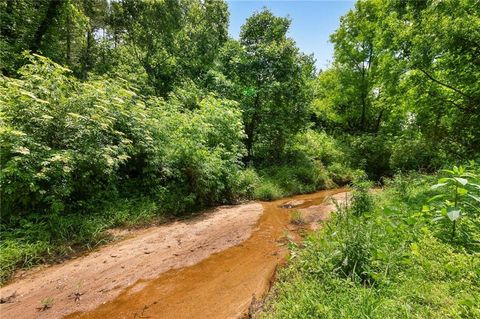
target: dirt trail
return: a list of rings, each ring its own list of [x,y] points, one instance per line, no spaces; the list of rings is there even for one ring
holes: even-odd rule
[[[253,299],[261,299],[267,290],[277,265],[282,262],[286,253],[285,244],[287,237],[294,238],[299,227],[291,224],[289,211],[296,209],[301,211],[303,220],[313,229],[336,208],[331,201],[326,202],[325,197],[331,196],[342,202],[346,195],[337,190],[320,192],[266,203],[252,203],[230,207],[223,207],[194,220],[152,228],[133,234],[132,238],[110,245],[88,255],[65,263],[34,272],[0,290],[0,297],[6,297],[16,292],[16,296],[11,303],[0,304],[1,318],[127,318],[236,318],[246,314]],[[53,302],[50,308],[42,311],[37,309],[47,297]],[[286,203],[288,208],[280,208]]]

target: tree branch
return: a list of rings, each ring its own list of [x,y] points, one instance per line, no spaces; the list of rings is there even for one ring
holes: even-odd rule
[[[463,96],[469,99],[473,99],[472,97],[468,95],[456,88],[448,84],[442,82],[438,80],[433,77],[428,73],[426,71],[419,67],[415,67],[419,70],[431,80],[436,83],[440,85],[450,89]]]

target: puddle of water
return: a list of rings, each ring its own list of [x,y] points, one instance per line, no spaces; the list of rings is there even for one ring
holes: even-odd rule
[[[280,242],[288,233],[292,234],[287,228],[291,229],[289,212],[297,208],[304,208],[321,204],[326,197],[344,190],[329,190],[305,195],[301,195],[270,202],[262,203],[264,211],[251,237],[241,244],[211,256],[197,264],[190,267],[169,271],[152,280],[146,281],[140,281],[123,291],[117,298],[100,306],[91,312],[75,313],[65,318],[86,318],[90,319],[109,318],[127,318],[131,319],[148,318],[222,318],[236,318],[245,315],[254,295],[257,300],[262,298],[267,291],[277,266],[284,260],[288,250]],[[306,202],[297,207],[289,209],[279,207],[290,200],[301,200]]]

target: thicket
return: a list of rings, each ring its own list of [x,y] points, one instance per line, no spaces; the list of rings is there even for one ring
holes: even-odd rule
[[[352,203],[346,208],[341,208],[321,231],[313,234],[300,247],[292,244],[292,251],[288,266],[280,271],[280,280],[274,287],[260,318],[473,318],[480,316],[480,228],[479,167],[474,165],[456,168],[439,173],[439,184],[436,177],[416,174],[398,175],[386,181],[386,186],[381,192],[371,193],[361,185],[355,189]],[[452,226],[457,223],[456,234],[452,236]]]
[[[237,192],[235,183],[240,173],[240,159],[244,152],[241,113],[235,106],[234,102],[207,96],[199,101],[198,108],[192,110],[156,98],[139,96],[124,83],[107,80],[81,82],[69,75],[67,70],[45,58],[37,56],[19,72],[22,76],[17,79],[3,78],[1,85],[2,119],[1,139],[2,145],[2,218],[6,219],[34,211],[54,213],[78,211],[90,202],[115,199],[133,191],[140,195],[152,195],[162,202],[164,209],[174,213],[192,209],[194,205],[204,206],[230,200]]]

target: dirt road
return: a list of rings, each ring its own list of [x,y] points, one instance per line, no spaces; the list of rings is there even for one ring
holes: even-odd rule
[[[293,209],[301,211],[302,227],[316,228],[336,206],[324,199],[340,191],[320,192],[267,203],[250,203],[237,206],[220,207],[193,220],[132,232],[128,239],[104,247],[87,255],[61,264],[30,272],[20,279],[0,289],[0,296],[4,298],[16,293],[9,303],[0,304],[0,313],[2,318],[185,318],[234,318],[244,316],[254,300],[260,300],[267,290],[276,268],[286,255],[285,242],[296,239],[299,227],[290,223],[290,214]],[[345,197],[345,192],[332,196],[341,202]]]

